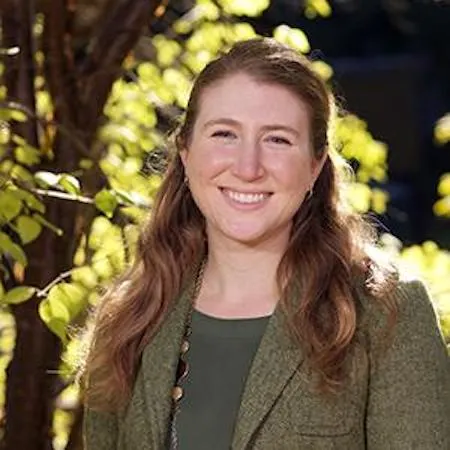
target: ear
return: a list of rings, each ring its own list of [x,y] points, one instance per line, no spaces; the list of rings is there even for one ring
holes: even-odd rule
[[[320,159],[313,158],[312,163],[312,179],[313,183],[311,184],[315,184],[316,181],[319,176],[328,157],[328,152],[324,152]]]
[[[179,151],[180,158],[182,162],[184,167],[186,168],[187,161],[188,155],[188,150],[184,148],[183,149]]]

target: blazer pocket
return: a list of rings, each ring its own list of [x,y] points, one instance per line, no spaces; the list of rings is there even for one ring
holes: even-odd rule
[[[297,383],[293,380],[280,398],[280,410],[289,411],[288,418],[289,432],[305,436],[343,436],[353,432],[358,427],[362,428],[364,423],[365,395],[363,386],[353,385],[351,389],[346,389],[336,394],[322,394],[311,389],[305,389],[305,382]]]

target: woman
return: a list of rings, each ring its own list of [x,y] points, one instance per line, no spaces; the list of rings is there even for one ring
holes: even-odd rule
[[[304,58],[292,50],[269,39],[256,39],[236,44],[229,53],[208,65],[195,82],[183,123],[176,134],[176,152],[169,167],[149,223],[142,232],[134,265],[106,296],[98,312],[85,373],[87,381],[85,434],[87,450],[207,449],[260,450],[285,449],[450,449],[450,395],[449,362],[428,296],[419,282],[398,281],[394,269],[370,256],[372,234],[369,226],[345,207],[338,175],[338,161],[331,148],[330,133],[334,112],[332,95]]]

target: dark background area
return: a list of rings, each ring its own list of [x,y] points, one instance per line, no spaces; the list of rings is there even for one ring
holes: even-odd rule
[[[306,19],[298,0],[274,0],[263,16],[252,22],[257,32],[268,35],[275,25],[282,23],[302,29],[308,37],[313,51],[317,51],[321,58],[330,63],[335,71],[335,92],[345,99],[344,106],[368,122],[370,131],[378,139],[389,145],[389,181],[387,188],[391,196],[388,212],[380,219],[385,226],[406,243],[421,242],[431,237],[445,247],[450,246],[450,221],[433,216],[432,206],[437,198],[436,188],[440,174],[450,170],[450,148],[436,145],[433,141],[433,132],[436,121],[450,110],[450,0],[335,0],[329,2],[333,11],[329,18]]]

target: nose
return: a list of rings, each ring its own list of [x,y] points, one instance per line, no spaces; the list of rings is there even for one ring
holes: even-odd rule
[[[263,164],[261,150],[259,144],[256,142],[247,142],[236,149],[236,153],[232,171],[233,175],[244,181],[253,181],[262,177],[265,173]]]

